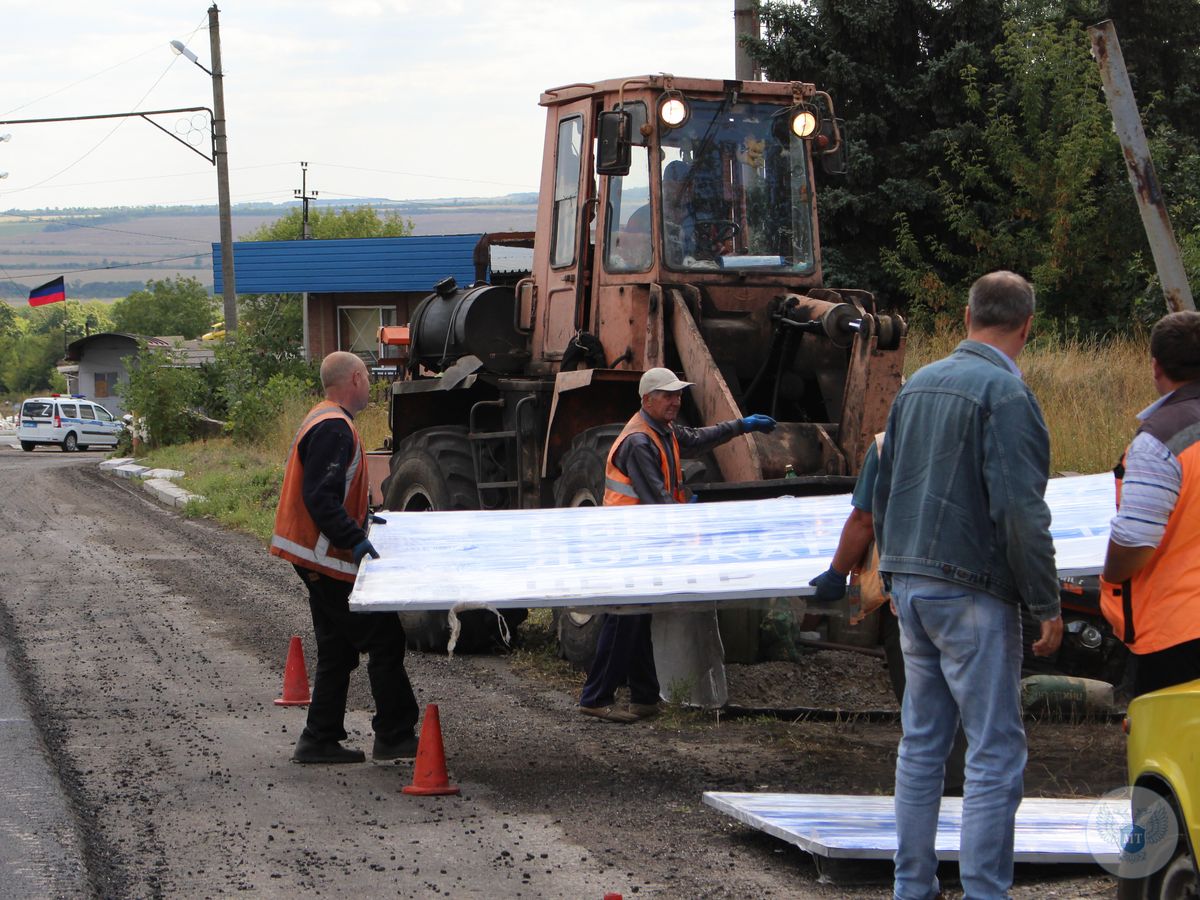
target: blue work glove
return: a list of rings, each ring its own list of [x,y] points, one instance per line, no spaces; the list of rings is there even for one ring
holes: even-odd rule
[[[769,416],[761,414],[754,414],[740,420],[744,433],[758,432],[771,433],[776,427],[776,420]]]
[[[846,593],[848,574],[839,573],[831,567],[823,573],[810,581],[809,585],[815,587],[816,591],[813,598],[817,603],[830,604],[840,600]]]
[[[372,513],[368,515],[368,520],[370,524],[386,524],[387,520],[376,514]]]
[[[358,565],[367,554],[376,559],[381,557],[371,543],[369,539],[365,538],[352,548],[353,562]]]
[[[686,502],[690,504],[699,502],[699,498],[697,494],[692,493],[689,498]]]

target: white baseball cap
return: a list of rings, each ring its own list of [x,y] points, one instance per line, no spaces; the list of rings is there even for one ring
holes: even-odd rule
[[[639,381],[639,397],[643,397],[655,390],[673,392],[681,390],[694,384],[680,380],[672,370],[661,367],[656,367],[645,372]]]

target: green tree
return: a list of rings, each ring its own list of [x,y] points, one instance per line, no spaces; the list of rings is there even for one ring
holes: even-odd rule
[[[391,210],[380,211],[369,205],[336,209],[310,208],[309,219],[310,232],[313,239],[335,239],[385,237],[401,237],[411,235],[414,229],[413,221],[404,219],[398,212]],[[250,241],[278,241],[303,239],[303,208],[296,207],[273,223],[265,224],[240,239]]]
[[[137,291],[112,305],[111,316],[114,328],[127,333],[148,336],[180,335],[186,339],[193,339],[209,331],[217,313],[217,306],[214,298],[195,277],[177,277],[173,279],[149,280],[145,290]]]
[[[882,251],[887,267],[925,312],[958,314],[970,282],[985,272],[1006,267],[1029,275],[1038,287],[1041,313],[1054,319],[1103,328],[1117,324],[1112,298],[1119,276],[1127,273],[1144,240],[1130,190],[1122,185],[1122,163],[1085,30],[1071,22],[1062,28],[1046,21],[1031,27],[1012,20],[1005,27],[1005,39],[994,52],[1002,77],[982,87],[972,66],[963,68],[961,91],[978,127],[962,130],[946,143],[944,162],[933,168],[943,227],[936,233],[919,236],[904,213],[899,214],[899,247]]]
[[[69,300],[40,307],[24,308],[16,315],[26,323],[24,330],[34,334],[43,334],[55,331],[65,333],[70,341],[89,334],[113,329],[109,311],[111,306],[101,301],[83,301]]]
[[[129,373],[129,382],[118,387],[127,408],[135,413],[139,422],[138,427],[151,447],[182,443],[191,438],[196,406],[201,401],[203,393],[203,377],[197,369],[177,365],[170,351],[149,348],[143,343],[137,356],[126,357],[124,361]]]
[[[18,333],[18,320],[17,315],[13,307],[7,303],[0,301],[0,336],[4,336]]]
[[[1200,105],[1192,101],[1200,88],[1200,0],[861,0],[812,0],[763,4],[764,39],[748,45],[771,78],[810,81],[831,93],[847,125],[850,172],[837,181],[817,173],[825,273],[829,284],[870,288],[884,301],[916,302],[918,310],[935,312],[961,302],[965,282],[985,265],[1005,265],[1032,274],[1051,314],[1080,326],[1104,330],[1162,310],[1161,297],[1154,301],[1152,269],[1101,94],[1083,23],[1113,17],[1151,136],[1157,166],[1178,230],[1185,236],[1200,224]]]
[[[0,336],[0,391],[14,393],[32,393],[65,388],[65,381],[55,367],[63,355],[63,334],[60,330],[50,332],[25,334],[11,333]]]

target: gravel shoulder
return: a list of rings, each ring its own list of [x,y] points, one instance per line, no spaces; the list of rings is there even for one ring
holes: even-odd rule
[[[6,648],[23,662],[22,684],[73,808],[92,893],[104,897],[207,896],[246,891],[273,897],[313,891],[412,897],[600,897],[607,891],[650,897],[887,897],[887,884],[823,885],[809,856],[741,825],[701,804],[702,790],[890,793],[898,726],[889,722],[768,720],[670,714],[653,723],[621,728],[577,715],[571,678],[546,678],[503,657],[410,656],[409,669],[420,703],[439,703],[451,779],[463,788],[462,798],[412,798],[399,792],[411,778],[411,764],[303,768],[287,761],[304,719],[303,709],[275,707],[289,637],[299,633],[311,654],[311,628],[301,586],[292,571],[250,539],[174,514],[97,470],[98,454],[19,453],[0,447],[0,557],[8,561],[0,589]],[[1122,784],[1123,746],[1119,725],[1031,725],[1027,794],[1047,796],[1095,795]],[[890,700],[882,660],[822,650],[793,663],[731,668],[733,698],[751,707],[784,695],[807,707],[832,690],[863,699],[862,709],[881,709]],[[1114,882],[1099,871],[1021,869],[1014,897],[1108,897]],[[370,745],[370,699],[362,669],[353,679],[347,724],[354,745]],[[887,878],[886,868],[864,866],[842,877]]]

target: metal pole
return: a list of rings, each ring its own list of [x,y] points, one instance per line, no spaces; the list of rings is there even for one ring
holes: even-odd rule
[[[1092,53],[1099,66],[1105,94],[1113,119],[1115,132],[1122,147],[1127,169],[1167,304],[1171,311],[1194,310],[1195,306],[1169,216],[1152,160],[1114,26],[1110,19],[1088,28],[1092,43]]]
[[[226,340],[231,340],[236,336],[237,324],[237,302],[233,247],[226,134],[226,124],[223,94],[223,76],[221,60],[218,15],[218,8],[215,4],[208,9],[214,107],[213,131],[214,141],[214,155],[217,169],[224,312]]]
[[[307,164],[305,161],[301,161],[302,171],[302,188],[298,190],[294,190],[294,196],[301,199],[303,203],[303,214],[302,239],[307,240],[311,239],[311,231],[309,219],[309,201],[317,198],[318,192],[314,191],[312,195],[307,194],[306,182]]]
[[[743,81],[760,81],[761,71],[742,45],[740,39],[744,35],[757,39],[761,36],[757,0],[735,0],[734,9],[735,31],[735,79]]]

